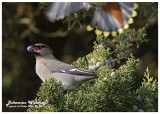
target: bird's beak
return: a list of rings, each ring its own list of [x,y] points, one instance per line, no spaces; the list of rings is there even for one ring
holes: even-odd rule
[[[34,52],[39,53],[39,49],[34,45],[31,45],[27,47],[27,50],[30,52]]]
[[[27,50],[30,52],[34,52],[34,49],[32,45],[31,45],[27,47]]]

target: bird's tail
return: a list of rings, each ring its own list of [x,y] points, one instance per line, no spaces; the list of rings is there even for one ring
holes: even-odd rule
[[[98,35],[102,34],[103,32],[104,37],[106,37],[110,35],[114,36],[118,33],[122,33],[123,31],[123,29],[127,29],[129,28],[129,24],[132,24],[133,22],[133,17],[137,16],[137,12],[134,10],[139,6],[135,3],[129,2],[130,3],[124,2],[119,2],[121,3],[115,2],[109,2],[111,3],[106,3],[104,6],[100,7],[98,7],[95,11],[91,22],[90,25],[87,26],[87,30],[89,31],[93,30],[94,27],[96,27],[95,33]]]
[[[89,80],[98,78],[98,76],[96,75],[94,76],[89,78],[83,79],[82,78],[81,82],[85,82]]]

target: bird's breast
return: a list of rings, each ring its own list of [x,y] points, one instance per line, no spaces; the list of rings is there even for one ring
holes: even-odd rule
[[[47,68],[45,64],[47,63],[40,62],[36,62],[36,66],[35,67],[37,75],[38,75],[43,82],[47,79],[49,78],[49,74],[50,72],[48,68]]]

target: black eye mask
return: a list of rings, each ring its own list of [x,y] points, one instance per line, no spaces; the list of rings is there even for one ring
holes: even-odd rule
[[[40,45],[35,47],[39,48],[37,49],[42,49],[47,47],[44,45]]]

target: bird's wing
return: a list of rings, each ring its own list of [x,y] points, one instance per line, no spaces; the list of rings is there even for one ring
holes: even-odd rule
[[[105,3],[101,3],[97,6],[98,3],[96,3],[96,10],[95,11],[91,21],[90,25],[87,26],[87,30],[89,31],[93,30],[94,27],[96,27],[96,34],[99,35],[103,33],[104,37],[106,37],[110,35],[110,31],[113,37],[114,36],[115,36],[118,30],[118,33],[122,33],[123,32],[123,28],[126,29],[130,28],[128,27],[130,26],[128,25],[133,23],[133,18],[131,17],[135,17],[137,14],[138,13],[134,10],[139,6],[134,4],[136,3],[130,2],[107,2]],[[59,20],[82,9],[89,9],[94,4],[91,5],[87,3],[81,2],[54,2],[56,3],[52,3],[51,6],[47,12],[46,15],[49,21],[55,22],[55,20]]]
[[[79,10],[87,8],[85,9],[87,9],[91,7],[92,6],[86,3],[80,2],[53,2],[48,10],[46,14],[46,16],[48,19],[49,20],[53,22],[56,22],[54,21],[59,20],[65,18],[65,17],[70,15],[71,14],[72,14],[78,11]]]
[[[64,68],[60,70],[57,70],[57,72],[65,73],[69,74],[80,75],[90,76],[94,76],[98,74],[97,73],[93,71],[90,71],[78,68],[79,67],[74,67],[70,68]]]
[[[49,63],[44,65],[53,73],[64,73],[76,75],[80,75],[91,76],[99,75],[95,72],[93,71],[86,70],[76,67],[70,65],[57,60],[51,62],[47,62]]]
[[[108,13],[104,12],[104,10],[100,8],[96,10],[95,9],[94,15],[90,24],[93,28],[94,27],[97,26],[97,30],[98,29],[101,31],[111,32],[112,31],[117,31],[118,28],[122,28],[122,25],[112,16]]]

